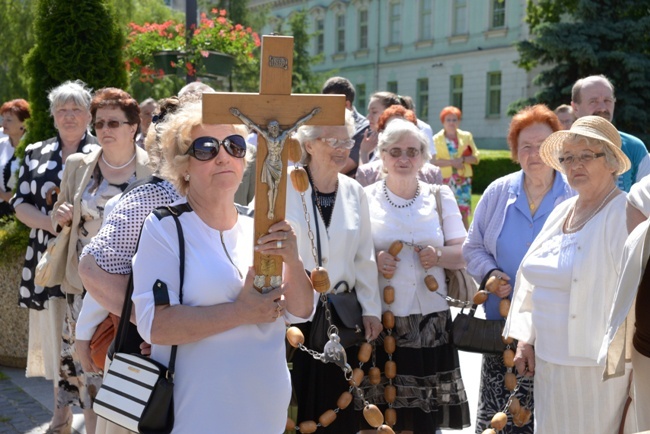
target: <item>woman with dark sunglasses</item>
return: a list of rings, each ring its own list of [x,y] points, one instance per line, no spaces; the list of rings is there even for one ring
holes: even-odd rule
[[[340,173],[346,162],[353,144],[354,122],[350,112],[346,111],[346,126],[302,126],[296,131],[302,150],[301,162],[309,176],[310,185],[303,196],[290,186],[287,189],[287,218],[295,229],[298,237],[300,254],[308,271],[321,264],[328,271],[331,287],[328,292],[344,291],[345,287],[354,288],[362,310],[366,340],[374,340],[381,331],[380,312],[381,307],[377,283],[375,258],[370,229],[370,221],[367,199],[362,187],[354,180]],[[293,364],[292,377],[298,404],[298,423],[309,420],[317,421],[325,411],[336,408],[337,398],[350,387],[340,368],[332,363],[324,364],[306,352],[296,351],[291,360]],[[326,428],[321,428],[318,432],[341,433],[355,433],[359,427],[360,412],[353,410],[355,406],[351,405],[337,413],[336,420]],[[358,346],[346,349],[348,363],[353,367],[357,367]],[[310,349],[310,334],[312,322],[299,325],[306,339],[305,344]],[[320,252],[320,259],[314,255],[309,237],[310,233],[314,235],[314,243]],[[312,291],[314,306],[318,301],[317,294]]]
[[[161,145],[164,157],[161,172],[185,198],[174,204],[184,233],[185,267],[182,304],[180,303],[179,244],[176,225],[171,217],[158,218],[152,214],[145,221],[133,265],[134,290],[133,297],[139,334],[152,345],[150,357],[167,365],[171,345],[177,345],[174,399],[174,433],[222,432],[227,433],[280,433],[284,431],[291,390],[284,345],[285,322],[301,322],[311,314],[313,289],[298,253],[295,234],[285,220],[272,225],[267,234],[256,237],[252,218],[239,213],[233,200],[246,166],[245,128],[240,125],[214,125],[202,123],[201,103],[185,105],[161,126]],[[253,286],[253,245],[258,252],[282,256],[284,263],[283,283],[280,287],[261,295]]]

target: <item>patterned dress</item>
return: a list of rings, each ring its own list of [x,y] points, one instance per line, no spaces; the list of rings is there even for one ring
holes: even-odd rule
[[[454,193],[461,213],[465,217],[469,216],[471,208],[471,194],[472,178],[464,176],[464,169],[457,169],[452,166],[452,174],[450,178],[444,179],[444,183],[448,185]],[[445,137],[449,154],[452,159],[471,155],[471,149],[468,147],[466,152],[470,151],[470,154],[458,155],[458,149],[459,143],[457,139],[452,139]]]
[[[61,180],[63,169],[60,140],[58,136],[47,140],[29,145],[26,149],[24,161],[19,170],[18,188],[10,203],[15,207],[23,203],[32,204],[44,214],[50,215],[57,197],[53,189],[59,187]],[[59,286],[44,288],[34,284],[33,278],[36,265],[45,251],[49,240],[52,235],[48,232],[41,229],[31,229],[20,287],[19,306],[37,310],[47,309],[49,299],[53,297],[64,297]],[[89,153],[99,147],[96,138],[90,134],[86,134],[79,143],[77,152]]]

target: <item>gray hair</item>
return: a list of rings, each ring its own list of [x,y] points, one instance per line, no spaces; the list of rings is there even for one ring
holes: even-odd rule
[[[300,163],[307,166],[311,161],[311,155],[306,151],[305,144],[313,141],[324,136],[325,129],[330,127],[324,126],[320,126],[304,125],[299,128],[295,134],[295,138],[299,141],[302,153]],[[346,109],[345,112],[345,126],[347,130],[349,139],[353,137],[355,133],[355,128],[354,119],[351,111]]]
[[[615,153],[612,151],[611,146],[606,142],[602,140],[591,138],[576,134],[570,134],[563,140],[563,145],[580,145],[585,144],[591,148],[597,148],[591,150],[595,153],[603,152],[606,164],[610,169],[614,170],[614,178],[618,178],[616,174],[624,165],[617,157]],[[556,158],[562,157],[563,146],[557,148],[557,153]]]
[[[87,87],[86,83],[80,80],[73,81],[67,81],[52,89],[48,94],[48,99],[50,103],[50,112],[53,116],[56,110],[56,109],[69,102],[73,102],[77,106],[85,108],[90,114],[90,107],[92,98],[91,93],[91,89]]]
[[[162,156],[161,167],[160,171],[162,176],[174,185],[179,193],[184,196],[188,193],[189,183],[184,178],[189,162],[190,155],[185,155],[192,142],[191,135],[193,129],[203,124],[202,119],[202,105],[200,101],[184,104],[156,128],[160,128],[160,149]],[[234,133],[245,137],[247,133],[246,127],[240,124],[231,125]],[[247,152],[246,159],[246,166],[250,161],[251,155]]]
[[[408,136],[413,137],[420,143],[420,152],[423,164],[431,159],[428,140],[422,131],[414,124],[410,121],[401,118],[397,118],[388,122],[384,131],[379,134],[377,150],[380,153],[399,141]]]

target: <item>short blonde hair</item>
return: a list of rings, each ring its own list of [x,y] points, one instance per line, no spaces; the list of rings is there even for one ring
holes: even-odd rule
[[[186,196],[190,182],[184,179],[189,162],[190,155],[185,155],[192,142],[192,130],[202,124],[202,105],[200,101],[185,104],[167,120],[160,125],[160,145],[162,156],[161,175],[175,186],[180,195]],[[232,128],[234,134],[246,136],[248,130],[242,125],[225,124]],[[246,163],[248,164],[250,158],[247,152]]]

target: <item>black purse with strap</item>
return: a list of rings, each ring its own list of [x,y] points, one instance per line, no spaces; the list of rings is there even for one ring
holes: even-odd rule
[[[309,347],[319,352],[323,352],[325,344],[329,341],[329,337],[333,329],[332,325],[336,327],[341,344],[345,349],[365,342],[365,331],[363,326],[362,309],[354,288],[350,289],[348,283],[340,280],[333,288],[334,292],[344,285],[345,290],[334,293],[321,294],[320,298],[313,317],[309,337]],[[316,232],[318,264],[322,266],[319,225],[316,219]],[[314,216],[318,215],[315,203],[315,197],[311,197],[314,208]],[[328,311],[330,317],[328,321]]]

